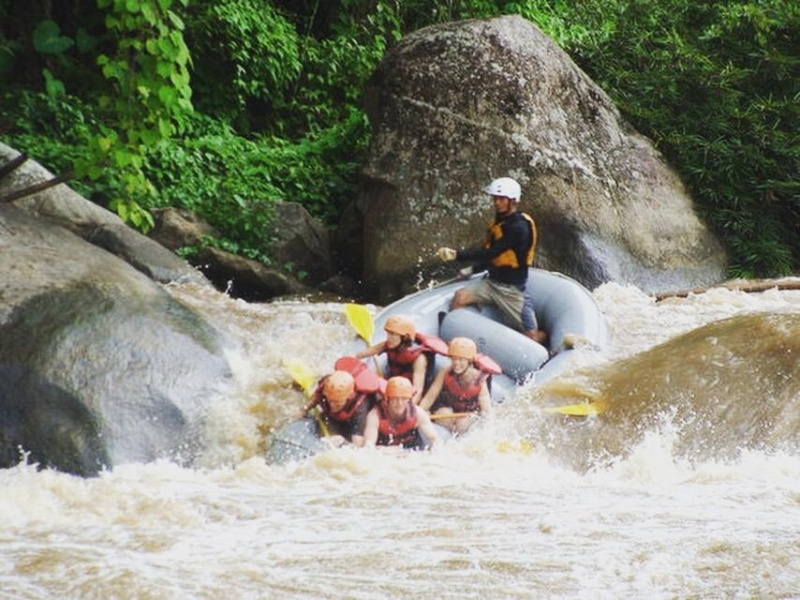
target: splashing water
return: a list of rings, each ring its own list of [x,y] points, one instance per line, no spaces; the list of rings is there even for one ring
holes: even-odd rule
[[[680,355],[693,356],[685,334],[730,317],[800,314],[800,293],[771,291],[756,295],[721,290],[657,303],[637,289],[608,283],[593,292],[608,318],[613,345],[606,355],[582,351],[560,381],[561,390],[523,389],[515,402],[501,406],[495,421],[438,453],[392,456],[368,450],[338,449],[284,467],[267,465],[262,457],[267,432],[289,420],[305,399],[284,366],[286,359],[302,360],[313,372],[323,375],[337,357],[362,346],[338,304],[281,303],[252,305],[197,286],[170,286],[170,291],[238,342],[228,351],[236,383],[221,395],[208,419],[208,446],[199,468],[187,469],[165,462],[124,466],[87,480],[23,465],[0,472],[0,598],[362,598],[432,596],[439,598],[573,598],[796,597],[800,588],[800,453],[777,445],[745,446],[734,454],[719,455],[719,442],[735,433],[737,424],[703,411],[712,386],[681,379],[681,394],[658,400],[657,411],[635,393],[596,418],[580,420],[546,415],[539,406],[562,401],[567,388],[606,393],[612,384],[650,394],[628,361],[654,356],[677,364],[661,376],[679,380]],[[745,353],[722,333],[731,363],[714,367],[722,382]],[[707,452],[686,451],[687,429],[706,442]],[[715,418],[700,433],[689,421],[699,414]],[[749,400],[756,406],[774,400],[766,394]],[[752,352],[772,352],[766,343]],[[782,423],[764,424],[779,432]]]

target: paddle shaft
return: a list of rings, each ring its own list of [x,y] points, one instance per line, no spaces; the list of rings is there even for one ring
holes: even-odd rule
[[[471,412],[460,412],[456,413],[444,413],[434,414],[430,415],[431,420],[436,420],[452,418],[458,418],[462,417],[475,415],[477,413]]]
[[[583,403],[554,407],[547,407],[543,409],[545,412],[562,414],[572,416],[587,416],[599,414],[605,410],[605,404],[601,402],[594,402],[592,403]]]

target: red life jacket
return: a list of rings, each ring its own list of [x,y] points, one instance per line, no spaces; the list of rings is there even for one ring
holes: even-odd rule
[[[413,374],[413,364],[416,359],[424,353],[425,348],[421,345],[415,344],[401,343],[395,348],[391,349],[387,347],[384,351],[387,355],[388,373],[388,377],[401,376],[411,379]]]
[[[481,354],[477,354],[474,363],[475,367],[483,372],[489,374],[498,374],[502,373],[502,368],[492,358],[487,355]]]
[[[404,420],[399,422],[392,421],[387,414],[385,404],[379,403],[377,407],[379,418],[379,427],[377,445],[391,446],[400,445],[404,447],[414,447],[418,445],[419,439],[419,434],[417,428],[417,410],[416,406],[413,402],[409,401],[406,407]]]
[[[385,385],[385,380],[371,370],[360,360],[351,356],[344,356],[336,360],[335,365],[335,369],[349,372],[354,378],[355,387],[357,391],[370,394],[381,391]]]
[[[466,387],[461,387],[457,380],[456,375],[449,369],[444,376],[442,391],[440,394],[440,401],[443,405],[451,407],[454,412],[475,412],[479,410],[479,397],[483,383],[490,375],[480,370],[478,374]]]
[[[431,335],[429,335],[418,332],[415,337],[416,341],[432,352],[446,356],[448,352],[448,347],[446,343],[438,337]]]
[[[368,395],[362,392],[358,392],[351,398],[350,398],[342,409],[338,411],[333,411],[327,398],[321,392],[319,404],[324,413],[330,420],[344,423],[349,421],[353,417],[360,406],[368,399]]]
[[[402,376],[411,380],[413,376],[413,363],[422,353],[428,358],[428,367],[432,366],[434,353],[447,355],[447,344],[435,336],[429,336],[418,332],[415,337],[416,343],[404,341],[393,349],[385,348],[383,352],[387,355],[388,376]]]

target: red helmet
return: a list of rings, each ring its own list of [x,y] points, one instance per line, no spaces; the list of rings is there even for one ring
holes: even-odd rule
[[[324,394],[326,398],[335,402],[341,402],[351,397],[355,390],[355,385],[353,376],[349,373],[345,371],[336,371],[327,377],[324,383]]]
[[[385,321],[384,330],[388,332],[412,339],[416,336],[416,330],[414,324],[409,318],[401,315],[392,315]]]
[[[450,342],[448,346],[448,356],[452,358],[463,358],[473,362],[477,354],[477,344],[471,339],[463,337],[455,337]]]
[[[388,380],[386,387],[385,398],[411,398],[415,392],[412,384],[406,377],[396,376]]]

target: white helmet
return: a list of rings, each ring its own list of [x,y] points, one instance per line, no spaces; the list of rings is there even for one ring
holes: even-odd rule
[[[521,185],[515,180],[508,177],[503,177],[493,180],[485,189],[485,193],[486,193],[492,196],[503,196],[518,201],[521,196]]]

